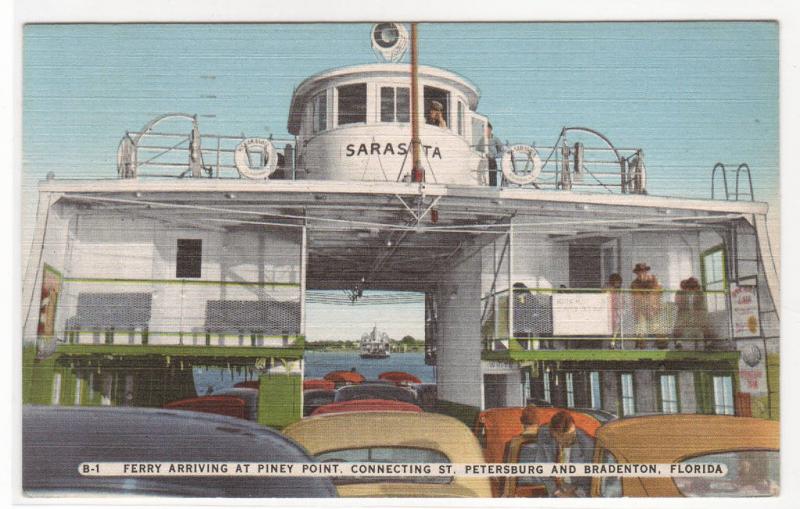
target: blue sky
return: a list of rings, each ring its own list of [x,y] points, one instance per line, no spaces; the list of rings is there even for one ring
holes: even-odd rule
[[[468,77],[483,93],[477,110],[491,118],[496,134],[508,142],[552,145],[563,125],[589,126],[604,133],[617,145],[644,148],[651,194],[706,198],[710,196],[710,170],[717,161],[736,164],[746,162],[752,167],[756,198],[778,208],[778,31],[777,23],[723,22],[655,23],[420,24],[420,62],[446,68]],[[201,131],[210,133],[284,136],[292,88],[309,75],[331,67],[376,62],[369,44],[369,24],[205,25],[28,25],[23,32],[23,221],[35,210],[35,182],[51,171],[61,178],[114,178],[116,145],[125,130],[137,130],[154,116],[173,110],[199,114]],[[423,335],[421,305],[354,307],[311,304],[308,309],[310,338],[325,339],[331,329],[317,325],[337,316],[343,325],[335,334],[357,337],[373,323],[391,323],[389,335]]]

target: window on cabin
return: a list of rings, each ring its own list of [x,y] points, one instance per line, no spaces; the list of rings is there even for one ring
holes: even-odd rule
[[[594,371],[590,373],[589,381],[590,383],[591,407],[594,409],[600,409],[602,400],[601,394],[600,379],[600,372]]]
[[[457,134],[461,136],[464,134],[464,104],[460,101],[458,101],[457,106]]]
[[[724,310],[726,306],[726,302],[727,280],[725,272],[725,254],[723,246],[718,246],[701,254],[702,280],[704,290],[706,294],[708,309],[711,312]]]
[[[338,125],[343,125],[357,123],[366,123],[366,118],[367,88],[365,83],[342,86],[337,88],[338,94]]]
[[[731,376],[727,375],[713,377],[714,401],[714,413],[720,415],[734,415],[735,411],[733,391],[733,381]]]
[[[569,372],[565,374],[566,383],[567,405],[568,407],[573,408],[575,407],[575,401],[574,378],[573,373]]]
[[[472,117],[472,140],[471,144],[474,150],[481,152],[486,152],[485,133],[486,129],[486,125],[484,120],[478,117]]]
[[[312,102],[313,119],[312,128],[313,133],[317,133],[323,131],[327,128],[327,92],[323,91],[315,96]]]
[[[409,88],[405,87],[381,87],[380,96],[381,105],[380,116],[381,122],[409,122],[410,116],[410,95]]]
[[[176,278],[201,278],[202,247],[202,239],[177,239],[176,270]]]
[[[622,406],[622,416],[629,416],[635,414],[635,401],[633,379],[633,375],[630,373],[622,373],[620,376],[621,400]]]
[[[423,91],[424,99],[424,107],[426,123],[430,125],[435,125],[441,127],[449,127],[449,99],[450,93],[445,90],[429,86],[425,86]],[[441,117],[433,110],[439,110],[441,107]]]
[[[662,413],[679,413],[679,401],[677,387],[677,377],[673,374],[662,374],[660,377],[660,384],[661,406]]]

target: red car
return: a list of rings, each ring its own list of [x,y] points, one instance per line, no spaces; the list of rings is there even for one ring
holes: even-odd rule
[[[400,385],[421,384],[422,382],[419,378],[409,373],[398,371],[391,371],[389,372],[385,372],[378,375],[378,379],[387,381]]]

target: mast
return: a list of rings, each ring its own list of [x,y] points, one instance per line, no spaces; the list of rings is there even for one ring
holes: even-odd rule
[[[418,42],[417,23],[411,23],[411,120],[412,136],[411,140],[412,150],[412,181],[417,182],[424,182],[424,170],[421,165],[420,156],[419,117],[418,99],[419,95],[418,86]]]

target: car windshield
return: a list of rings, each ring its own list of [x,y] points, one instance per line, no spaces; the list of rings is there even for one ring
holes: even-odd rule
[[[316,459],[322,462],[368,463],[451,463],[446,455],[439,451],[421,448],[397,446],[390,447],[373,447],[335,450],[323,452],[316,455]],[[387,482],[448,484],[452,481],[452,477],[445,476],[405,477],[368,477],[360,476],[358,477],[342,477],[333,479],[334,484],[345,484]],[[435,473],[435,469],[431,468],[431,473]],[[360,472],[360,474],[369,473],[369,471]]]
[[[779,471],[780,465],[779,452],[774,450],[746,450],[709,454],[696,457],[679,462],[683,464],[697,464],[720,463],[727,467],[727,474],[723,477],[675,477],[674,480],[677,487],[683,495],[694,497],[739,497],[776,496],[779,492]]]

